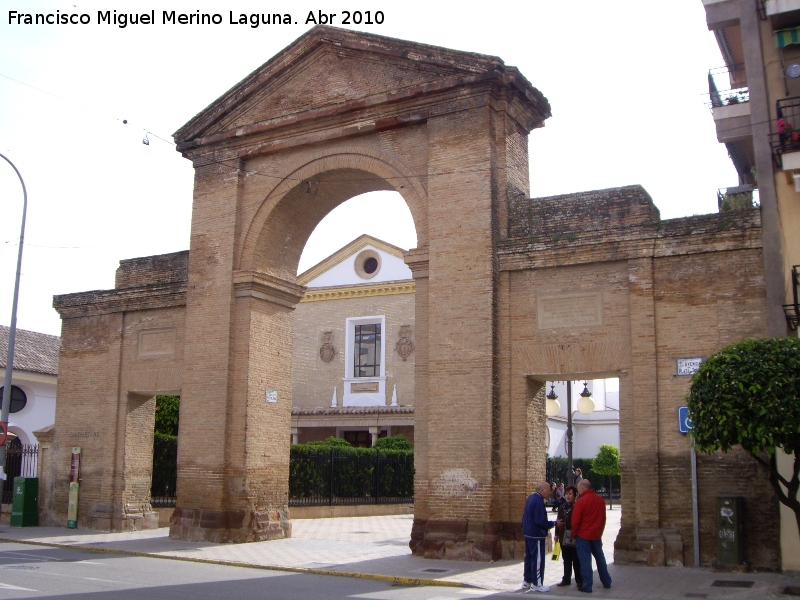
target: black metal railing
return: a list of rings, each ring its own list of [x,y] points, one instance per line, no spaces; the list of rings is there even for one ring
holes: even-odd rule
[[[293,447],[290,457],[289,506],[347,505],[370,504],[413,503],[413,452],[328,448],[298,450]]]
[[[153,452],[153,468],[151,484],[151,506],[158,508],[176,506],[177,458],[177,439],[155,437]]]
[[[791,273],[793,297],[793,304],[788,304],[783,306],[789,327],[793,330],[797,330],[800,323],[800,303],[799,299],[800,293],[800,265],[794,265],[792,268]]]
[[[751,208],[759,206],[758,197],[758,192],[753,185],[743,185],[739,186],[718,189],[717,194],[719,211],[723,212],[731,210],[738,210]]]
[[[766,11],[766,0],[756,0],[756,8],[758,15],[761,20],[766,20],[768,17]]]
[[[708,73],[708,80],[710,104],[712,108],[749,102],[749,91],[744,63],[740,63],[730,66],[726,66],[710,69]]]
[[[772,147],[775,164],[777,168],[781,168],[781,156],[788,152],[800,151],[800,97],[792,97],[776,101],[776,114],[777,118],[770,136],[770,142]]]
[[[37,477],[38,454],[39,446],[36,444],[26,445],[19,443],[18,439],[16,439],[6,445],[6,454],[5,467],[6,479],[3,484],[2,499],[2,504],[10,504],[13,500],[13,481],[15,477]]]

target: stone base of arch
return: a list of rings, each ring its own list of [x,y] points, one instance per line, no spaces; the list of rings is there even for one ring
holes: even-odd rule
[[[431,559],[439,559],[486,562],[499,560],[520,559],[524,557],[524,540],[520,523],[499,521],[479,522],[464,520],[436,520],[414,518],[409,546],[413,555]]]
[[[679,531],[666,529],[638,527],[622,527],[614,545],[614,563],[625,565],[664,566],[684,566],[684,542],[683,537]]]
[[[259,511],[251,510],[213,510],[176,507],[173,513],[170,524],[170,537],[190,541],[206,541],[218,543],[227,542],[243,542],[266,541],[291,537],[291,524],[287,507]]]

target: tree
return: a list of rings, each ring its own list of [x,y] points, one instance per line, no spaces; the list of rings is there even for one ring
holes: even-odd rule
[[[598,474],[608,476],[609,484],[609,507],[611,507],[613,502],[612,494],[613,490],[612,481],[612,476],[620,474],[620,454],[619,450],[616,446],[608,444],[603,444],[599,447],[599,451],[592,463],[592,470]]]
[[[705,361],[693,377],[687,398],[690,416],[694,426],[691,434],[698,449],[707,453],[719,450],[726,452],[738,444],[769,472],[769,480],[780,502],[794,511],[800,532],[800,502],[797,495],[800,488],[800,338],[775,338],[747,340],[725,347]],[[788,480],[778,470],[776,452],[779,447],[795,457],[791,476]]]

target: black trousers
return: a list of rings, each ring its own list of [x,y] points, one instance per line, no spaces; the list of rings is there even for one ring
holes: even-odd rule
[[[564,565],[564,573],[562,582],[567,583],[571,583],[573,569],[575,574],[575,580],[579,588],[582,586],[582,581],[580,573],[581,569],[576,546],[562,546],[562,554]]]

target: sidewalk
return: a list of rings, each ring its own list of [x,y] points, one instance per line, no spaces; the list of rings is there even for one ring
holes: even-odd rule
[[[303,520],[293,520],[293,535],[291,539],[243,544],[214,544],[169,539],[167,528],[139,532],[109,533],[46,527],[26,528],[0,526],[0,541],[84,548],[95,552],[137,554],[163,558],[226,563],[244,566],[382,579],[400,583],[476,587],[497,592],[514,592],[522,582],[522,561],[487,563],[429,560],[411,556],[408,546],[413,515]],[[607,599],[628,599],[717,598],[721,599],[792,598],[782,592],[788,587],[800,588],[800,575],[794,576],[763,573],[715,573],[706,569],[627,567],[610,564],[609,569],[614,583],[611,590],[604,590],[595,576],[594,594]],[[547,561],[545,583],[553,587],[549,596],[571,598],[587,596],[578,593],[576,587],[556,588],[563,572],[563,563]],[[604,546],[609,563],[613,553],[613,541],[619,527],[620,510],[609,510]],[[751,587],[713,587],[714,581],[729,582],[753,582]]]

